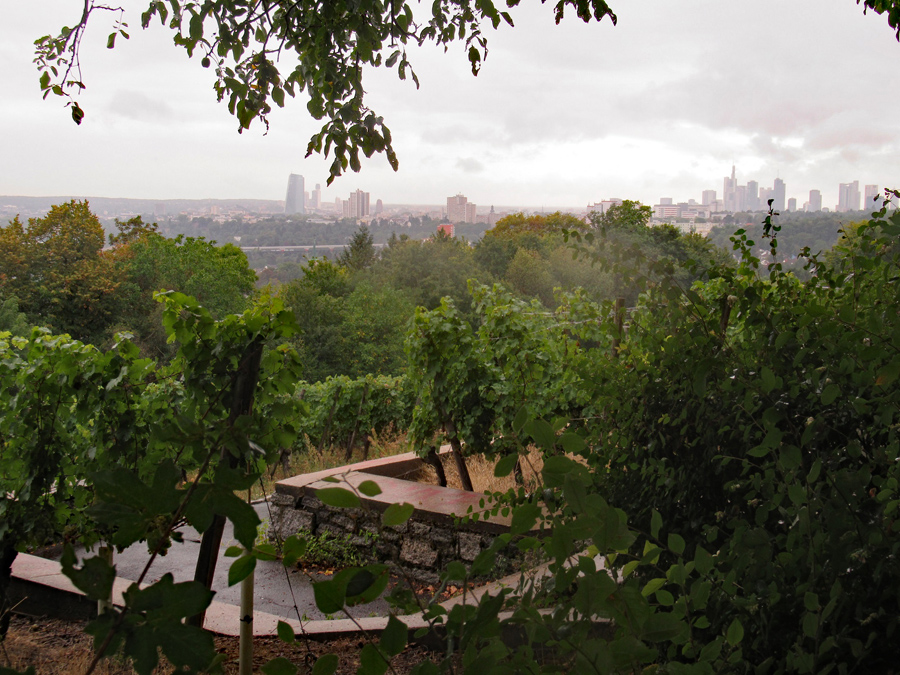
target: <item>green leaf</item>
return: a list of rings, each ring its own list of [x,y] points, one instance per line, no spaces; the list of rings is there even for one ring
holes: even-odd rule
[[[360,652],[360,669],[356,672],[360,675],[383,675],[386,671],[389,664],[375,646],[372,642],[365,644]]]
[[[390,504],[382,515],[382,522],[383,526],[388,527],[398,526],[408,521],[413,514],[415,510],[413,505],[406,503]]]
[[[117,35],[114,31],[114,33],[112,33],[108,36],[107,45],[107,49],[113,49],[115,46],[115,40]]]
[[[736,617],[729,626],[726,632],[726,639],[729,645],[733,647],[737,645],[742,641],[744,634],[744,629],[740,621]]]
[[[75,568],[76,557],[71,546],[67,545],[61,559],[62,571],[72,582],[75,586],[93,600],[105,600],[110,597],[115,579],[115,569],[103,558],[96,556],[84,560],[81,568]]]
[[[262,666],[262,670],[265,675],[295,675],[299,668],[286,658],[282,657],[276,657]]]
[[[806,609],[812,612],[816,612],[820,609],[820,605],[818,595],[812,592],[806,592],[804,596],[804,605]]]
[[[277,628],[277,636],[283,643],[291,644],[296,640],[295,632],[289,624],[283,621],[278,621]]]
[[[223,554],[226,557],[238,557],[244,554],[245,550],[242,546],[230,546],[226,548]]]
[[[255,570],[256,562],[256,558],[248,555],[236,559],[234,563],[230,566],[228,573],[228,586],[232,586],[240,582],[249,576]]]
[[[682,555],[685,548],[685,541],[680,535],[673,533],[668,535],[667,543],[668,547],[677,555]]]
[[[649,581],[644,587],[641,592],[644,597],[648,597],[655,592],[665,585],[667,580],[664,578],[657,578]]]
[[[514,432],[519,434],[529,419],[529,414],[526,407],[522,405],[517,412],[514,418],[512,426]]]
[[[307,540],[297,535],[292,535],[285,540],[282,547],[283,553],[283,563],[286,567],[290,567],[297,563],[298,560],[304,556],[307,546]]]
[[[341,508],[359,508],[360,502],[356,494],[346,488],[336,487],[332,488],[321,488],[316,491],[316,496],[325,504],[329,506]]]
[[[644,624],[643,635],[643,639],[649,642],[659,642],[673,639],[687,629],[686,625],[679,617],[672,613],[668,612],[664,613],[658,612],[649,616]]]
[[[337,655],[333,653],[328,653],[318,658],[315,663],[312,670],[312,675],[333,675],[336,671],[339,664],[339,659]]]
[[[577,454],[582,452],[585,450],[586,446],[584,439],[577,434],[572,432],[565,432],[560,438],[560,443],[566,453]]]
[[[388,619],[387,625],[382,633],[380,641],[380,646],[383,651],[390,656],[394,656],[400,653],[405,649],[408,639],[408,626],[392,615]]]
[[[695,551],[694,562],[696,571],[701,575],[707,575],[712,569],[714,564],[714,560],[711,554],[704,549],[703,547],[698,545]]]
[[[382,492],[381,488],[375,482],[371,480],[365,480],[358,486],[358,490],[364,495],[370,497],[374,497],[378,495]]]
[[[821,401],[823,405],[829,405],[835,401],[840,394],[840,389],[837,385],[832,383],[825,387],[821,395]]]
[[[345,604],[345,585],[332,579],[325,581],[312,583],[315,603],[318,609],[325,614],[333,614],[342,610]]]
[[[659,532],[663,524],[661,516],[655,508],[652,512],[651,521],[651,535],[654,539],[658,539]]]
[[[556,441],[556,436],[550,424],[542,419],[538,419],[528,422],[524,427],[525,431],[529,434],[538,446],[546,450],[554,449]]]
[[[494,468],[494,477],[504,477],[509,475],[515,467],[518,457],[518,453],[514,453],[502,457],[496,464]]]
[[[513,512],[512,521],[510,525],[510,533],[514,535],[523,534],[530,531],[534,528],[541,513],[540,507],[533,503],[526,503],[518,506],[514,507]]]

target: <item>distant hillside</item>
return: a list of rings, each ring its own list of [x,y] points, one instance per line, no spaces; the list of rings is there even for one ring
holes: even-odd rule
[[[44,217],[52,205],[63,203],[73,199],[88,199],[92,211],[101,218],[107,219],[129,217],[136,215],[149,215],[159,217],[171,216],[186,213],[190,215],[199,215],[220,212],[236,213],[240,212],[278,214],[284,211],[284,202],[273,200],[247,199],[177,199],[161,200],[97,197],[78,195],[33,197],[21,196],[0,196],[0,222],[6,221],[18,215],[23,219],[34,217]]]

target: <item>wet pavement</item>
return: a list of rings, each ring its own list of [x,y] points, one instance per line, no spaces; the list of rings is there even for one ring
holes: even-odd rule
[[[315,605],[311,580],[297,568],[287,569],[277,561],[257,561],[255,572],[254,607],[256,611],[302,621],[333,618],[320,613]],[[143,583],[152,583],[171,572],[176,582],[189,581],[193,579],[195,565],[200,546],[200,533],[188,526],[182,528],[183,543],[174,543],[164,557],[158,555]],[[226,523],[213,583],[214,601],[235,605],[240,604],[240,583],[228,588],[227,581],[228,569],[235,558],[225,558],[224,553],[229,546],[237,545],[230,522]],[[114,564],[119,578],[134,581],[139,578],[149,558],[146,544],[141,542],[115,555]],[[372,603],[352,608],[351,612],[354,617],[385,616],[389,606],[383,599]],[[263,530],[270,520],[266,501],[253,505],[263,523]],[[323,580],[331,577],[316,574],[316,580]],[[338,618],[346,617],[342,613]]]

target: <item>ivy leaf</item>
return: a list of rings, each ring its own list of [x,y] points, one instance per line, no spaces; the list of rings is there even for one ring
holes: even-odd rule
[[[256,564],[256,557],[247,555],[236,559],[234,563],[230,566],[228,573],[228,586],[232,586],[242,581],[250,575],[255,570]]]
[[[413,514],[415,510],[413,505],[406,503],[395,503],[388,506],[382,516],[382,522],[383,526],[388,527],[398,526],[408,521]]]
[[[356,494],[346,488],[336,487],[330,488],[321,488],[316,491],[316,496],[326,505],[339,508],[356,508],[360,507],[360,501]]]
[[[496,464],[494,468],[494,477],[504,477],[509,475],[513,470],[518,459],[518,453],[512,453],[501,458]]]
[[[333,653],[328,653],[318,658],[315,663],[312,670],[312,675],[333,675],[336,671],[339,664],[339,659],[337,655]]]
[[[744,629],[740,621],[736,617],[729,626],[726,632],[726,639],[729,645],[733,647],[737,645],[742,641],[744,634]]]
[[[381,488],[375,482],[371,480],[365,480],[358,486],[358,490],[364,495],[370,497],[374,497],[378,495],[382,492]]]
[[[405,649],[408,639],[408,626],[392,615],[388,619],[387,625],[381,635],[380,644],[381,649],[390,656],[394,656],[400,653]]]
[[[289,624],[283,621],[278,621],[277,628],[277,636],[283,643],[291,644],[296,640],[295,632]]]
[[[261,669],[265,675],[295,675],[299,668],[286,658],[282,657],[277,657],[264,664]]]

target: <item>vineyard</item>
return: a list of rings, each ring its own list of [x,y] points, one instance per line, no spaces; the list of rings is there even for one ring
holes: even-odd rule
[[[512,528],[466,567],[454,560],[441,575],[443,583],[458,582],[491,571],[498,550],[512,544],[547,571],[541,581],[499,591],[474,605],[420,606],[399,588],[388,596],[397,615],[420,613],[446,644],[441,664],[421,663],[412,672],[745,673],[891,672],[900,606],[897,532],[900,380],[900,214],[885,209],[847,235],[830,256],[808,256],[808,281],[780,268],[777,223],[767,218],[760,243],[741,230],[731,239],[740,262],[693,266],[690,284],[671,258],[653,257],[608,231],[570,234],[575,251],[635,285],[637,301],[626,311],[621,302],[592,302],[579,293],[558,295],[556,310],[519,299],[500,286],[470,285],[473,311],[464,315],[447,299],[432,311],[418,309],[407,339],[408,375],[302,382],[289,348],[270,346],[294,330],[291,316],[275,303],[216,321],[188,297],[165,294],[165,326],[179,353],[166,367],[141,358],[125,338],[107,352],[37,330],[30,339],[4,338],[0,341],[2,495],[0,510],[4,570],[16,550],[52,537],[90,542],[100,537],[118,547],[145,540],[152,557],[166,550],[176,524],[187,521],[206,534],[229,518],[246,553],[232,567],[234,582],[250,572],[255,560],[279,556],[292,565],[306,543],[292,536],[280,550],[254,543],[258,518],[234,492],[248,487],[280,455],[338,445],[347,451],[390,428],[405,432],[424,458],[446,439],[462,468],[467,455],[484,454],[496,460],[496,475],[517,474],[534,446],[543,451],[542,488],[496,494],[493,508],[511,511]],[[194,583],[175,585],[165,580],[127,595],[127,606],[104,614],[91,626],[101,654],[122,647],[142,675],[157,665],[157,647],[179,668],[199,672],[215,661],[211,642],[193,621],[210,600],[202,560]],[[315,584],[316,601],[330,613],[379,595],[386,585],[386,565],[363,565]],[[404,623],[394,616],[382,635],[362,648],[360,673],[384,673],[408,642]],[[105,598],[114,571],[99,557],[77,567],[70,555],[63,563],[74,583],[92,597]],[[380,488],[369,480],[352,489],[337,484],[317,494],[327,506],[355,508]],[[381,527],[401,527],[413,508],[395,504],[385,512]],[[312,672],[333,673],[339,657],[325,654]],[[279,662],[266,673],[294,675],[297,665]],[[762,242],[771,250],[764,261],[753,254]],[[521,637],[515,644],[502,639],[507,628]],[[288,642],[299,639],[287,628],[278,633]]]

